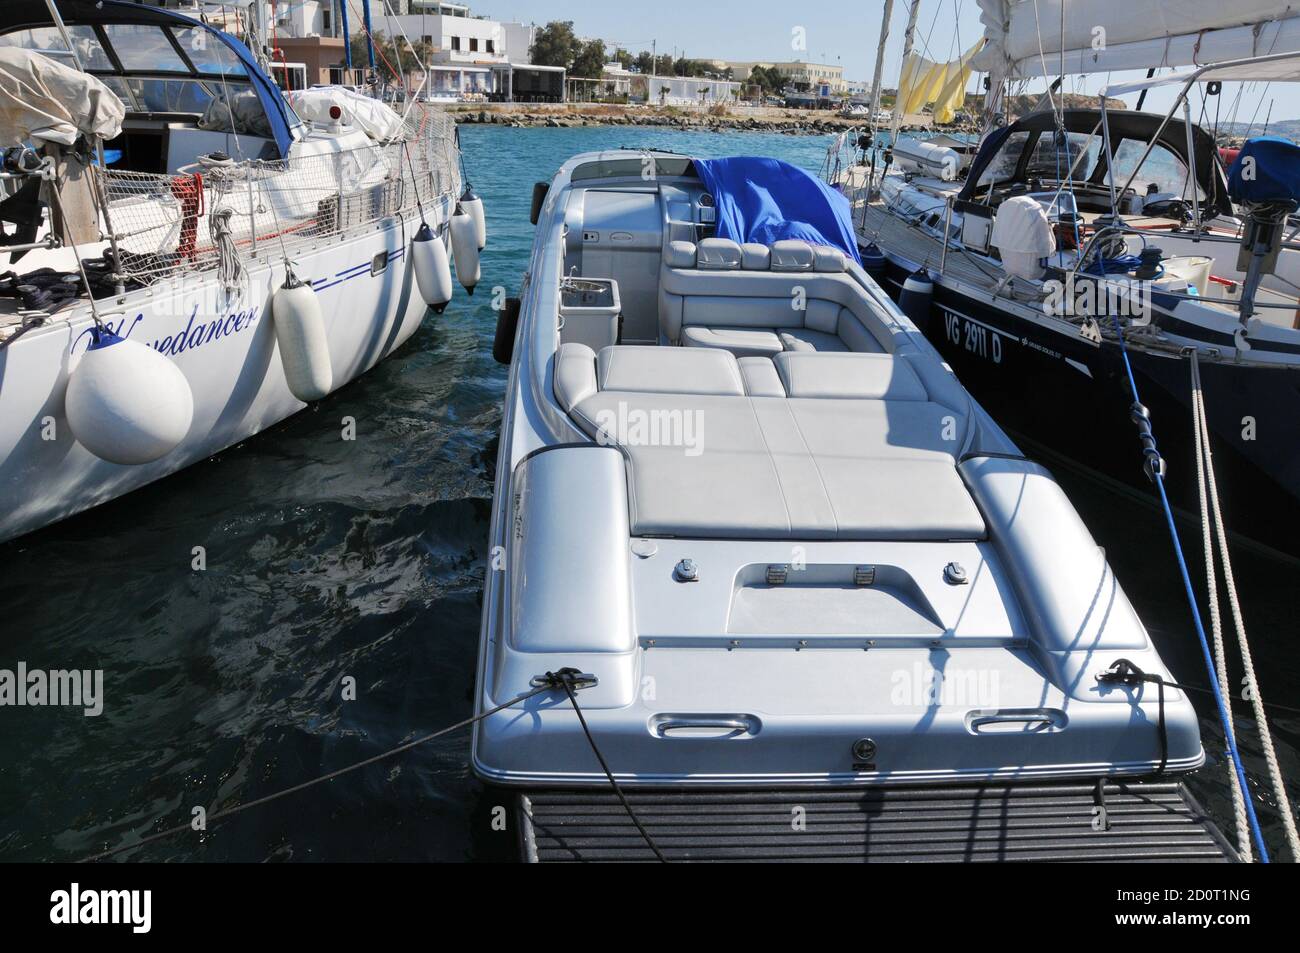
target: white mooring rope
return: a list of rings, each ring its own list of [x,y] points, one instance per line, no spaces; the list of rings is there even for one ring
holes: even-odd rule
[[[1230,697],[1221,633],[1213,552],[1210,537],[1210,524],[1212,515],[1223,569],[1224,582],[1245,673],[1245,683],[1259,732],[1262,749],[1293,861],[1300,861],[1300,839],[1276,754],[1253,664],[1232,570],[1225,527],[1222,518],[1214,471],[1206,410],[1197,352],[1191,349],[1190,358],[1194,427],[1206,559],[1209,600],[1220,684],[1226,697]],[[1238,812],[1238,840],[1247,847],[1242,858],[1250,860],[1249,844],[1242,793],[1234,776],[1233,791],[1234,807]]]
[[[1215,665],[1220,691],[1226,699],[1233,696],[1227,672],[1227,665],[1218,600],[1218,585],[1215,567],[1214,546],[1211,525],[1211,510],[1207,500],[1206,457],[1201,451],[1202,443],[1201,393],[1199,386],[1199,366],[1193,352],[1192,365],[1193,422],[1199,505],[1207,582],[1208,605],[1210,618]],[[1228,770],[1237,837],[1237,850],[1243,862],[1253,862],[1253,851],[1243,792],[1234,767],[1229,763]],[[1225,731],[1236,741],[1235,726],[1230,719],[1225,725]]]
[[[232,292],[238,288],[243,271],[242,261],[232,235],[231,218],[235,211],[229,206],[216,209],[209,216],[210,236],[217,253],[217,278],[227,292]]]

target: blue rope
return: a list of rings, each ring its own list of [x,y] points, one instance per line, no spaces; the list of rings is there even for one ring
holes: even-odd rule
[[[1147,470],[1157,487],[1183,585],[1204,659],[1220,720],[1225,730],[1225,740],[1242,793],[1249,823],[1259,856],[1262,863],[1270,862],[1241,759],[1232,732],[1229,728],[1229,714],[1220,690],[1219,682],[1201,618],[1160,468],[1158,463]],[[1112,314],[1122,357],[1132,394],[1136,405],[1141,402],[1122,331],[1117,317]],[[1149,446],[1154,453],[1154,435],[1150,436]]]

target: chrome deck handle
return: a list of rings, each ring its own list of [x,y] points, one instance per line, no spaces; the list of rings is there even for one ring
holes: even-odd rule
[[[746,720],[735,718],[723,718],[719,719],[670,719],[659,722],[656,727],[658,737],[669,737],[669,733],[674,731],[708,729],[728,730],[732,733],[726,737],[752,733],[753,725]]]

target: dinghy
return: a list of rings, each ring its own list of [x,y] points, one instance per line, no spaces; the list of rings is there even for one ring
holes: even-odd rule
[[[1049,472],[1021,454],[859,263],[844,198],[799,170],[774,160],[697,160],[667,153],[622,151],[573,157],[544,189],[523,297],[504,310],[495,353],[511,361],[493,509],[479,658],[472,764],[477,776],[515,796],[528,859],[1222,859],[1231,852],[1177,781],[1205,760],[1193,705],[1173,681],[1102,552]],[[1096,821],[1120,803],[1135,823]]]
[[[262,50],[253,18],[246,22],[248,43],[175,10],[110,0],[6,0],[0,12],[0,259],[0,541],[18,536],[148,484],[260,432],[355,379],[409,339],[431,307],[440,313],[452,296],[448,228],[460,195],[468,247],[456,270],[470,287],[478,280],[482,203],[462,182],[454,124],[436,109],[412,101],[403,112],[339,86],[282,94],[253,49]]]

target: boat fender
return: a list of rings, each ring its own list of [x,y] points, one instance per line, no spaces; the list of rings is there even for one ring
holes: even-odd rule
[[[471,296],[480,279],[481,275],[476,230],[473,218],[458,204],[450,222],[450,235],[457,279]]]
[[[521,299],[516,297],[506,298],[504,308],[499,312],[493,345],[493,357],[500,364],[507,365],[511,363],[521,307]]]
[[[536,225],[539,221],[541,210],[543,206],[549,190],[549,182],[536,182],[533,187],[530,212],[530,220],[531,224]]]
[[[933,283],[929,275],[923,270],[918,270],[905,279],[898,301],[899,308],[923,333],[929,329],[931,308],[933,296]]]
[[[877,245],[870,243],[860,250],[863,268],[870,277],[883,287],[887,272],[887,260]]]
[[[477,249],[482,250],[486,245],[487,232],[486,228],[485,211],[482,199],[467,185],[459,201],[461,207],[474,219]]]
[[[290,267],[283,283],[272,296],[272,318],[279,352],[289,390],[297,399],[309,403],[322,398],[332,390],[333,380],[328,340],[318,297],[312,287],[298,278]]]
[[[423,300],[435,313],[441,314],[452,298],[453,290],[449,259],[444,241],[435,235],[427,223],[423,223],[412,240],[412,261],[417,285]]]
[[[193,418],[193,396],[186,377],[176,364],[148,345],[121,338],[104,328],[92,329],[92,342],[70,375],[65,398],[65,415],[74,437],[95,456],[115,464],[140,465],[156,461],[175,449],[188,434]]]

